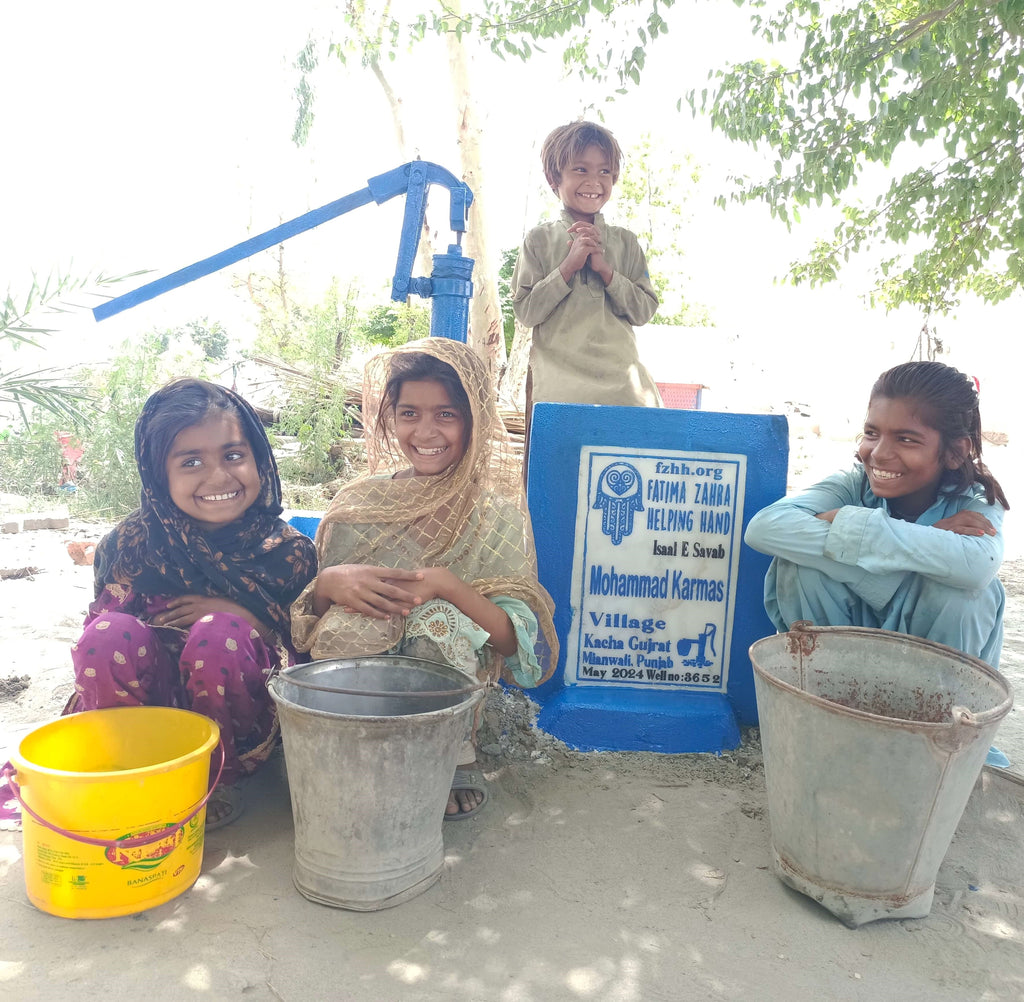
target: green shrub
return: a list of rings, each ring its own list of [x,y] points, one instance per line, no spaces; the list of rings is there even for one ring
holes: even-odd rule
[[[426,337],[430,334],[430,310],[425,306],[392,302],[387,304],[374,306],[367,313],[360,326],[360,333],[367,342],[395,348],[410,341]]]
[[[60,482],[62,461],[61,450],[56,433],[58,429],[56,419],[47,414],[47,420],[31,421],[28,427],[17,427],[6,430],[0,439],[0,492],[36,497],[56,494]]]
[[[282,368],[285,397],[278,421],[271,430],[277,435],[296,439],[295,451],[278,451],[279,468],[283,480],[303,485],[322,484],[337,477],[341,463],[339,454],[331,449],[347,436],[356,412],[355,401],[349,402],[350,385],[358,398],[353,374],[347,371],[347,363],[357,338],[357,316],[354,290],[350,288],[342,301],[335,282],[321,303],[309,308],[293,305],[287,328],[287,341],[280,346],[279,357],[293,356],[294,366]],[[267,332],[274,328],[266,314],[261,322],[263,347],[274,347],[267,339]]]

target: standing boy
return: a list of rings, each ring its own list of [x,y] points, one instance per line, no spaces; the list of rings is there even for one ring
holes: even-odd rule
[[[632,231],[605,223],[601,213],[619,176],[621,151],[611,132],[598,125],[583,121],[556,128],[546,139],[540,152],[546,179],[564,207],[559,219],[530,229],[520,251],[512,281],[514,311],[521,324],[534,329],[526,388],[527,435],[533,401],[541,401],[639,406],[662,406],[658,390],[649,372],[640,361],[632,325],[649,322],[658,307],[658,299],[650,280],[645,257]]]

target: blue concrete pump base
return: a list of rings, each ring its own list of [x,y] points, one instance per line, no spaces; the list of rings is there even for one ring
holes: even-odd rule
[[[543,731],[555,735],[571,747],[583,751],[603,751],[616,750],[676,753],[717,752],[738,747],[741,739],[738,725],[726,695],[719,693],[703,694],[654,692],[623,687],[612,690],[595,687],[573,686],[564,688],[542,706],[536,722]]]

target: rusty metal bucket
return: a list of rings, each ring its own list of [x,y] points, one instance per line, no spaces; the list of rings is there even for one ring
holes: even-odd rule
[[[761,730],[775,873],[784,883],[813,898],[852,928],[880,918],[922,918],[930,912],[937,873],[986,757],[996,729],[1013,704],[1008,682],[986,663],[943,645],[902,634],[869,628],[817,627],[797,622],[791,632],[758,640],[750,647]]]
[[[455,667],[397,655],[372,656],[319,661],[287,668],[272,679],[269,688],[279,712],[295,829],[294,884],[302,895],[321,904],[358,911],[371,911],[395,906],[423,892],[439,878],[444,860],[442,829],[445,807],[463,742],[470,736],[475,709],[484,696],[483,688]]]

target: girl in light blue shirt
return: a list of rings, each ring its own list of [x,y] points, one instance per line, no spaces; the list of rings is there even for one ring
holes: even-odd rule
[[[824,626],[867,626],[914,635],[957,648],[998,668],[1006,594],[996,575],[1003,557],[1002,518],[1009,506],[1001,487],[983,463],[980,413],[974,380],[953,368],[937,362],[916,361],[899,365],[881,374],[872,389],[854,470],[833,475],[799,495],[781,499],[753,517],[744,535],[748,546],[774,557],[765,580],[765,608],[777,629],[783,632],[800,619]]]

